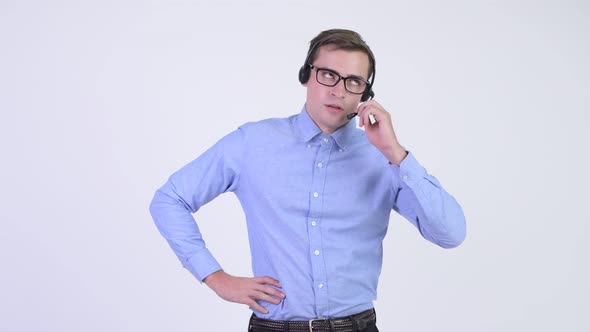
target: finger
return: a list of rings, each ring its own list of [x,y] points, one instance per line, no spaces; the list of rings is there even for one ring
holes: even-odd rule
[[[371,125],[375,124],[378,121],[374,118],[376,117],[372,114],[374,113],[369,113],[369,116],[368,117]]]
[[[255,289],[266,294],[279,298],[285,298],[286,296],[284,293],[277,289],[273,287],[264,285],[263,287],[262,285],[259,287]]]
[[[259,292],[254,292],[251,296],[254,300],[263,301],[275,304],[281,304],[279,303],[283,300],[282,299],[268,295],[263,292],[257,291]]]
[[[369,119],[368,117],[370,113],[374,113],[376,108],[375,108],[373,104],[369,103],[363,106],[362,112],[363,120],[365,124],[367,123]]]
[[[268,310],[263,307],[253,300],[251,300],[246,303],[249,307],[251,309],[257,311],[261,313],[266,314],[268,313]]]
[[[370,119],[374,116],[370,115],[373,113],[373,108],[371,107],[366,107],[363,111],[362,115],[363,123],[366,127],[367,124],[373,124],[372,120]]]
[[[386,117],[386,113],[379,105],[375,103],[377,105],[370,106],[365,109],[363,113],[363,118],[365,122],[366,120],[369,124],[373,125],[379,122],[385,118]]]
[[[364,125],[364,111],[366,108],[366,104],[364,103],[357,108],[357,111],[359,119],[359,127],[363,127]]]
[[[253,278],[254,281],[260,284],[266,284],[274,286],[279,288],[283,288],[282,287],[279,281],[273,278],[268,276],[263,276],[265,277],[257,277]]]

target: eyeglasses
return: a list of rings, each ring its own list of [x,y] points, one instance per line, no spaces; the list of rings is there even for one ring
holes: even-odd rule
[[[324,68],[318,68],[313,65],[309,64],[310,68],[316,71],[316,78],[317,82],[323,85],[332,87],[337,85],[343,79],[345,88],[349,92],[355,94],[363,94],[370,83],[369,81],[366,81],[359,77],[355,76],[342,77],[340,74],[332,70]]]

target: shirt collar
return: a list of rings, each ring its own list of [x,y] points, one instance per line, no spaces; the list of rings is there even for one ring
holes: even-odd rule
[[[303,141],[308,142],[322,133],[321,129],[316,125],[312,118],[308,114],[304,105],[300,113],[297,117],[296,123],[301,137]],[[352,144],[356,129],[356,121],[353,119],[330,135],[325,135],[332,137],[340,148],[343,149]]]
[[[337,144],[341,149],[345,149],[351,145],[352,145],[354,138],[358,132],[356,126],[356,120],[353,118],[347,122],[344,126],[335,131],[331,136],[333,137]]]
[[[299,131],[301,137],[303,141],[308,142],[318,135],[318,134],[322,133],[321,129],[316,125],[307,112],[305,105],[304,105],[300,113],[296,119],[296,125]]]

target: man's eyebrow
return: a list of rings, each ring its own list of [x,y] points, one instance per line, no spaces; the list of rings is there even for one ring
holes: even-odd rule
[[[346,77],[349,78],[353,78],[358,79],[364,81],[368,80],[362,77],[363,76],[354,75],[350,75]]]
[[[363,81],[367,81],[368,79],[363,78],[362,76],[356,75],[352,75],[346,76],[346,77],[342,75],[337,71],[328,67],[319,67],[319,66],[316,68],[321,69],[328,70],[335,73],[341,77],[344,78],[352,78],[359,79]]]

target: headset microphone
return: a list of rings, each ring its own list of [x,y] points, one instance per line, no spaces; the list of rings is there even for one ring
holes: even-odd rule
[[[351,113],[346,116],[349,121],[359,114],[356,112],[352,112],[354,113]],[[374,95],[374,93],[371,88],[368,94],[368,100],[373,99]],[[370,114],[371,118],[370,117],[371,124],[374,124],[376,122],[372,114]],[[364,100],[361,98],[361,102],[362,100],[363,102],[367,100],[366,99]],[[363,98],[364,98],[365,94],[363,94]]]

